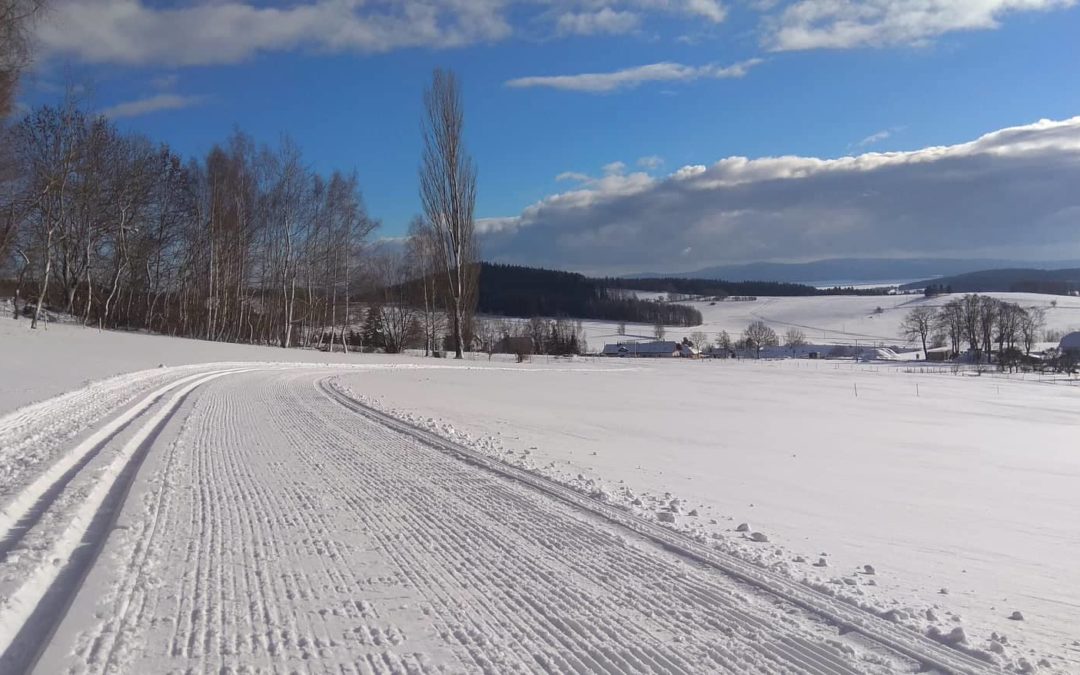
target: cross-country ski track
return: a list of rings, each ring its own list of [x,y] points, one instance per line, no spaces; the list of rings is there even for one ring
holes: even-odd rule
[[[109,380],[0,417],[0,673],[314,672],[357,673],[470,672],[731,673],[991,672],[988,663],[803,585],[522,469],[514,468],[360,404],[338,387],[331,367],[225,364],[146,371]]]

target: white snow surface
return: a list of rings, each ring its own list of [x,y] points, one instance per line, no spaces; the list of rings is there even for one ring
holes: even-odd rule
[[[13,664],[33,651],[40,672],[157,672],[238,667],[324,671],[348,664],[360,671],[540,669],[539,653],[557,670],[776,670],[817,659],[817,670],[898,671],[917,666],[871,641],[839,636],[813,612],[807,613],[685,560],[580,509],[436,451],[416,437],[397,434],[317,394],[320,382],[465,447],[677,532],[734,560],[792,582],[813,594],[887,619],[911,636],[928,635],[957,654],[1012,670],[1080,671],[1080,547],[1075,517],[1080,511],[1080,388],[1063,379],[913,372],[904,366],[841,362],[707,362],[537,359],[525,364],[307,352],[108,332],[58,325],[32,333],[25,322],[2,319],[0,341],[7,363],[0,403],[0,489],[0,649]],[[790,307],[770,318],[822,327],[853,313],[829,304],[859,299],[872,308],[891,297],[777,300]],[[71,603],[47,645],[31,639],[43,608]],[[109,439],[103,429],[138,408]]]
[[[781,336],[790,328],[797,328],[804,333],[808,342],[821,345],[904,345],[899,326],[905,314],[915,307],[926,305],[938,307],[955,295],[944,295],[928,298],[918,295],[889,295],[885,296],[832,296],[772,298],[760,297],[755,301],[679,301],[702,311],[703,325],[688,328],[666,327],[665,339],[678,340],[695,332],[705,332],[713,341],[721,330],[726,330],[733,340],[738,338],[748,325],[755,320],[763,320]],[[1046,328],[1066,332],[1080,329],[1080,298],[1076,297],[1023,293],[989,293],[983,294],[1027,307],[1043,307],[1046,311]],[[599,352],[605,343],[631,339],[654,339],[653,325],[627,324],[627,336],[618,335],[616,322],[583,321],[583,326],[590,350]],[[639,297],[653,297],[657,294],[638,293]]]

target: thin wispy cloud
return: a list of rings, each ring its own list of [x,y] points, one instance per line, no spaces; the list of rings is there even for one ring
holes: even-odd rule
[[[559,15],[556,24],[557,32],[561,35],[575,35],[618,34],[629,33],[638,29],[641,24],[641,17],[634,12],[613,10],[608,6],[594,12],[569,12]]]
[[[727,66],[714,65],[692,66],[669,62],[656,63],[603,73],[587,73],[571,75],[537,76],[522,77],[507,81],[506,85],[513,88],[531,88],[538,87],[588,93],[607,93],[619,90],[632,89],[647,83],[662,82],[687,82],[703,79],[728,79],[745,77],[751,68],[762,63],[762,59],[755,58]]]
[[[856,147],[863,148],[877,144],[888,139],[892,136],[892,130],[883,130],[872,134],[862,139],[855,144]]]
[[[768,48],[776,51],[922,45],[949,32],[996,29],[1005,15],[1013,13],[1056,10],[1074,6],[1078,0],[799,0],[789,4],[776,14],[766,15],[764,42]]]
[[[554,265],[605,273],[631,273],[649,269],[692,269],[721,261],[871,255],[974,254],[973,241],[985,253],[1022,250],[1024,246],[1058,247],[1060,255],[1080,255],[1075,223],[1080,222],[1080,194],[1073,187],[1080,183],[1080,117],[1062,121],[1048,121],[992,132],[968,143],[904,152],[879,152],[829,159],[806,157],[727,158],[710,165],[685,166],[663,177],[643,173],[606,175],[535,203],[516,216],[485,221],[482,250],[490,259],[528,264]]]
[[[102,110],[103,115],[112,119],[137,117],[161,111],[187,108],[202,104],[206,98],[202,96],[197,96],[164,93],[120,103]]]
[[[658,169],[660,167],[664,164],[664,159],[656,155],[652,155],[639,158],[636,163],[638,167],[645,169],[652,170]]]

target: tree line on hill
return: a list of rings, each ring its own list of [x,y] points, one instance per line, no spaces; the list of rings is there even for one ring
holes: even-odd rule
[[[695,326],[703,323],[700,311],[685,305],[641,299],[608,286],[606,280],[589,278],[577,273],[501,264],[482,263],[479,268],[479,313],[518,317],[564,317],[678,326]]]
[[[761,281],[748,281],[736,282],[712,279],[668,277],[656,278],[604,278],[600,280],[603,287],[691,296],[717,298],[758,296],[781,297],[797,297],[831,295],[854,295],[869,296],[884,295],[890,292],[889,287],[873,288],[835,287],[821,289],[804,284],[785,282]]]

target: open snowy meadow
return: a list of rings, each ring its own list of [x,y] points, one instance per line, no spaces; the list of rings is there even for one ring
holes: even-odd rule
[[[229,345],[55,325],[32,333],[27,322],[0,320],[5,375],[0,404],[0,671],[79,672],[515,672],[975,672],[1080,670],[1080,385],[1064,378],[948,372],[900,363],[855,364],[849,361],[665,361],[538,358],[522,364],[476,356],[463,362]],[[820,333],[830,342],[893,336],[909,297],[780,299],[703,306],[707,332],[737,332],[755,317]],[[1066,298],[1048,312],[1048,327],[1064,329],[1080,324],[1080,303]],[[589,323],[594,350],[612,327]]]

